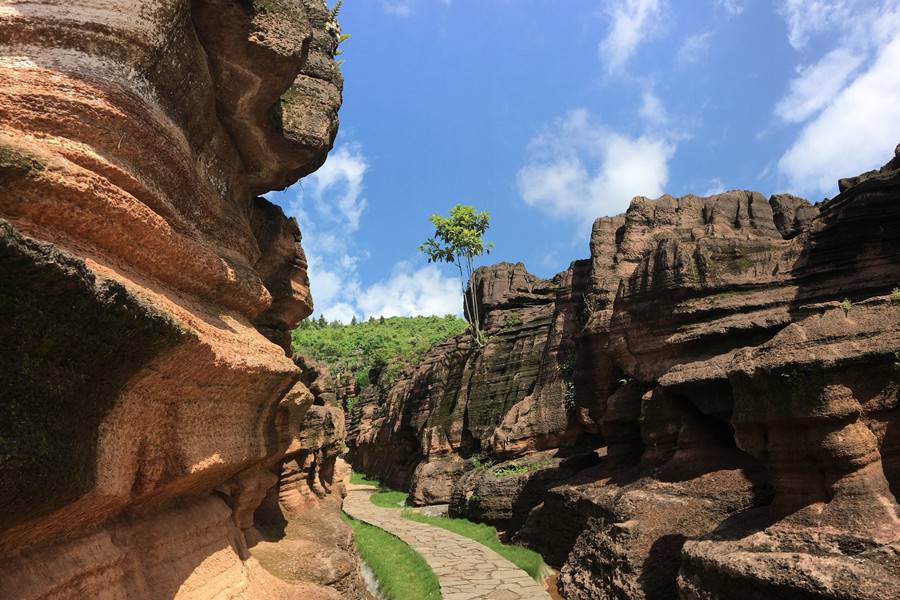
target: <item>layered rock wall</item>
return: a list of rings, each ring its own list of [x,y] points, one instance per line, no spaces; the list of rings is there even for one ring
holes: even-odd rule
[[[313,597],[335,595],[325,587],[276,580],[249,557],[244,535],[256,505],[277,478],[270,470],[285,453],[336,414],[311,423],[306,416],[314,397],[300,380],[300,370],[286,355],[288,330],[313,310],[298,227],[258,194],[285,186],[322,165],[336,133],[342,81],[333,57],[339,31],[321,0],[192,0],[36,2],[2,0],[0,8],[0,294],[3,403],[0,412],[0,597],[18,598]]]
[[[351,459],[356,467],[384,478],[391,485],[411,488],[413,503],[448,503],[454,481],[485,456],[511,458],[559,446],[564,440],[577,438],[578,430],[571,394],[567,394],[566,362],[572,358],[573,346],[565,343],[576,325],[571,312],[563,310],[578,293],[574,267],[550,281],[541,280],[528,273],[521,264],[503,264],[477,270],[473,291],[479,304],[487,340],[483,348],[476,348],[468,333],[434,346],[417,365],[406,370],[386,393],[379,394],[374,385],[352,414],[349,441]]]
[[[456,341],[435,348],[416,373],[428,382],[415,387],[408,380],[391,390],[384,408],[365,407],[354,425],[359,464],[390,475],[398,461],[377,450],[399,433],[412,451],[400,470],[418,502],[443,501],[449,488],[452,513],[494,523],[560,568],[559,589],[568,599],[621,598],[665,599],[858,598],[886,600],[900,595],[900,531],[897,430],[900,414],[900,146],[897,157],[880,170],[841,181],[839,196],[814,206],[794,196],[735,191],[708,197],[635,198],[626,214],[595,221],[590,242],[591,256],[554,280],[555,291],[545,297],[535,292],[550,285],[510,286],[501,315],[527,302],[551,322],[538,343],[522,329],[511,331],[499,359],[489,343],[482,352],[469,347],[456,359]],[[446,464],[429,423],[439,406],[459,407],[458,398],[484,398],[500,418],[479,429],[478,409],[449,411],[440,431],[459,457],[469,430],[487,456]],[[491,317],[493,290],[517,279],[506,265],[484,270],[472,287],[486,309],[488,331],[499,329]],[[497,373],[536,383],[521,399],[508,404],[489,377]],[[546,405],[567,407],[565,425],[542,406],[550,391],[572,399]],[[493,359],[487,380],[465,375]],[[513,348],[539,348],[532,363]],[[441,494],[416,494],[435,486]],[[428,417],[403,421],[403,414]]]
[[[250,521],[253,527],[247,534],[251,555],[269,571],[294,584],[311,582],[333,590],[335,598],[364,600],[370,598],[360,574],[360,561],[354,549],[351,530],[340,519],[341,503],[346,491],[342,485],[348,474],[346,464],[337,457],[343,452],[346,435],[344,413],[336,399],[334,382],[325,366],[305,356],[296,355],[294,359],[301,369],[301,379],[310,391],[313,401],[305,416],[300,435],[294,439],[281,460],[272,466],[268,474],[274,484],[267,488]]]

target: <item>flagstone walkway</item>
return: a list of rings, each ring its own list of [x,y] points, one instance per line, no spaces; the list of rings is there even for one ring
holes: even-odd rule
[[[371,486],[356,485],[350,484],[343,506],[344,511],[352,517],[378,527],[393,534],[405,542],[421,555],[436,574],[440,583],[443,600],[549,600],[550,597],[539,583],[506,559],[478,542],[443,529],[402,518],[402,510],[378,507],[370,502],[369,497],[376,489]]]

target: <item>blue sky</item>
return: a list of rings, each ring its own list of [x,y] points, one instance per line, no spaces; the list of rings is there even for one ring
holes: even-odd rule
[[[301,223],[317,311],[329,319],[460,312],[455,269],[427,264],[415,248],[431,233],[428,215],[464,201],[492,213],[489,238],[497,248],[480,263],[523,261],[531,272],[547,278],[588,254],[588,236],[593,218],[624,212],[633,196],[708,194],[729,189],[795,193],[815,201],[836,194],[836,179],[882,165],[900,140],[900,0],[345,0],[339,21],[351,37],[343,46],[345,85],[339,138],[324,168],[292,187],[269,196]]]

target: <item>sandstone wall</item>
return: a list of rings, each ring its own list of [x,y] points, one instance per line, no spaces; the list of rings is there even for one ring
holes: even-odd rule
[[[475,297],[479,304],[487,341],[483,348],[476,349],[468,332],[432,347],[419,364],[406,369],[386,393],[375,386],[368,388],[350,416],[350,458],[355,467],[383,478],[390,485],[411,489],[411,500],[417,504],[448,503],[454,482],[483,457],[513,458],[560,445],[565,440],[575,440],[579,431],[572,398],[567,402],[567,384],[564,365],[573,355],[573,346],[564,344],[577,325],[570,311],[564,311],[580,282],[573,279],[574,267],[548,282],[530,275],[521,264],[503,264],[478,269],[473,280]]]
[[[275,484],[264,490],[265,496],[248,519],[248,527],[252,526],[247,535],[251,555],[269,571],[292,583],[312,582],[334,591],[335,598],[364,600],[370,598],[360,574],[360,561],[353,546],[352,531],[340,519],[341,504],[346,491],[343,483],[349,474],[346,464],[338,456],[343,453],[346,434],[344,413],[337,401],[335,385],[326,367],[309,357],[295,355],[294,360],[301,369],[301,380],[311,392],[314,401],[305,416],[300,435],[294,439],[280,461],[271,467],[268,475]]]
[[[594,222],[589,261],[578,261],[551,284],[539,283],[506,264],[483,270],[472,286],[485,308],[491,340],[481,353],[458,339],[435,347],[422,364],[391,390],[383,407],[373,398],[352,418],[351,444],[357,463],[399,485],[408,484],[417,503],[448,501],[451,513],[494,523],[560,568],[559,589],[568,599],[623,598],[682,599],[843,598],[889,599],[900,595],[900,516],[896,498],[900,490],[898,427],[900,420],[900,295],[900,225],[900,146],[896,157],[882,169],[840,181],[841,194],[815,206],[794,196],[735,191],[708,197],[635,198],[626,214]],[[497,320],[526,305],[540,329],[504,328]],[[393,456],[383,450],[399,438],[406,452]],[[468,447],[485,454],[466,461]],[[524,380],[525,393],[508,383]]]
[[[555,525],[567,519],[585,526],[548,541],[557,560],[565,556],[559,585],[567,597],[728,598],[891,598],[900,591],[900,572],[894,559],[898,538],[896,442],[889,433],[897,422],[899,372],[896,366],[900,305],[889,296],[900,280],[899,171],[888,168],[875,176],[856,180],[834,199],[814,207],[792,197],[733,192],[708,199],[692,197],[634,201],[624,218],[602,219],[595,224],[592,242],[592,319],[580,334],[576,386],[579,404],[588,409],[604,435],[606,460],[580,479],[553,489],[520,533],[522,538],[544,547]]]
[[[0,421],[0,596],[7,598],[330,597],[334,590],[276,579],[250,559],[243,530],[251,524],[253,510],[275,478],[270,469],[318,423],[305,418],[314,397],[300,380],[300,369],[286,356],[289,330],[313,309],[298,227],[258,194],[288,185],[322,164],[335,136],[343,82],[333,57],[338,31],[321,0],[77,0],[73,2],[0,0],[0,297],[3,400]]]

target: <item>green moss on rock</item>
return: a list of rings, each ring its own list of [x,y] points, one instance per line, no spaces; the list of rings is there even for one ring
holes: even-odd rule
[[[24,238],[8,223],[0,220],[0,359],[0,388],[3,392],[0,414],[0,530],[50,512],[78,498],[94,486],[99,426],[128,380],[160,352],[175,345],[186,333],[172,319],[148,306],[116,282],[98,281],[82,261],[60,252],[53,245]]]
[[[21,151],[7,145],[0,144],[0,184],[19,178],[35,176],[44,170],[44,166],[30,154]]]

